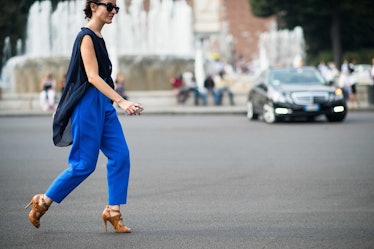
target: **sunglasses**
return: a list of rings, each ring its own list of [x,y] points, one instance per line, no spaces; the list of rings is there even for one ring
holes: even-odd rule
[[[91,2],[97,5],[101,5],[106,6],[106,8],[108,12],[112,12],[113,9],[115,9],[116,13],[118,13],[120,8],[118,6],[111,4],[113,3],[109,3],[93,2],[93,1]]]

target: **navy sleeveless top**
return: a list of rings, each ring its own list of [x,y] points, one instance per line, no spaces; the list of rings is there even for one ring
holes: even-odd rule
[[[66,76],[66,84],[54,116],[53,123],[53,141],[55,145],[60,147],[72,145],[71,126],[70,119],[75,107],[85,94],[88,88],[92,86],[88,81],[81,55],[80,47],[82,40],[85,35],[89,35],[93,42],[99,69],[99,76],[110,86],[114,89],[114,84],[111,76],[112,70],[112,66],[106,47],[104,39],[99,37],[91,30],[85,27],[84,26],[78,34],[74,43],[71,58]]]

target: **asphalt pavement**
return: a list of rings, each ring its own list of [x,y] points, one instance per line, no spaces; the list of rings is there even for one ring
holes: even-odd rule
[[[53,146],[51,136],[51,118],[45,115],[27,116],[0,116],[0,143],[1,225],[0,248],[144,248],[177,249],[203,248],[374,248],[374,112],[361,111],[349,113],[344,123],[329,123],[323,118],[310,122],[294,122],[269,125],[259,121],[249,122],[243,113],[232,114],[186,115],[145,115],[138,117],[119,116],[131,151],[132,164],[128,204],[122,208],[125,223],[133,229],[132,234],[117,234],[111,229],[105,234],[100,214],[105,206],[107,197],[105,157],[100,155],[96,171],[60,204],[54,204],[42,219],[40,229],[35,229],[29,222],[27,217],[29,210],[23,210],[34,194],[44,192],[54,178],[67,167],[67,158],[70,148],[58,148]]]

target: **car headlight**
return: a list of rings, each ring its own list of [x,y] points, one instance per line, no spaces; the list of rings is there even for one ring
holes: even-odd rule
[[[274,92],[273,95],[273,101],[275,102],[282,103],[286,103],[287,101],[287,99],[284,93],[276,92]]]

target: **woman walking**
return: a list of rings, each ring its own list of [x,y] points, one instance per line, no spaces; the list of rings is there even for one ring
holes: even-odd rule
[[[139,104],[125,100],[114,90],[114,84],[111,75],[112,67],[101,31],[104,25],[112,23],[112,19],[119,9],[116,5],[116,0],[107,0],[103,3],[99,0],[87,1],[84,10],[85,16],[89,20],[87,24],[78,34],[74,44],[72,56],[66,78],[66,85],[54,117],[53,126],[54,143],[58,146],[72,146],[68,160],[70,166],[57,177],[44,194],[38,194],[34,196],[26,207],[32,206],[29,216],[29,220],[38,229],[40,225],[40,219],[46,212],[53,202],[59,203],[94,171],[100,150],[108,158],[107,169],[108,195],[108,202],[102,214],[105,232],[107,221],[112,224],[116,232],[127,233],[132,230],[123,223],[120,209],[120,205],[126,204],[130,165],[129,150],[116,112],[113,106],[113,101],[129,115],[139,115],[144,108]]]

